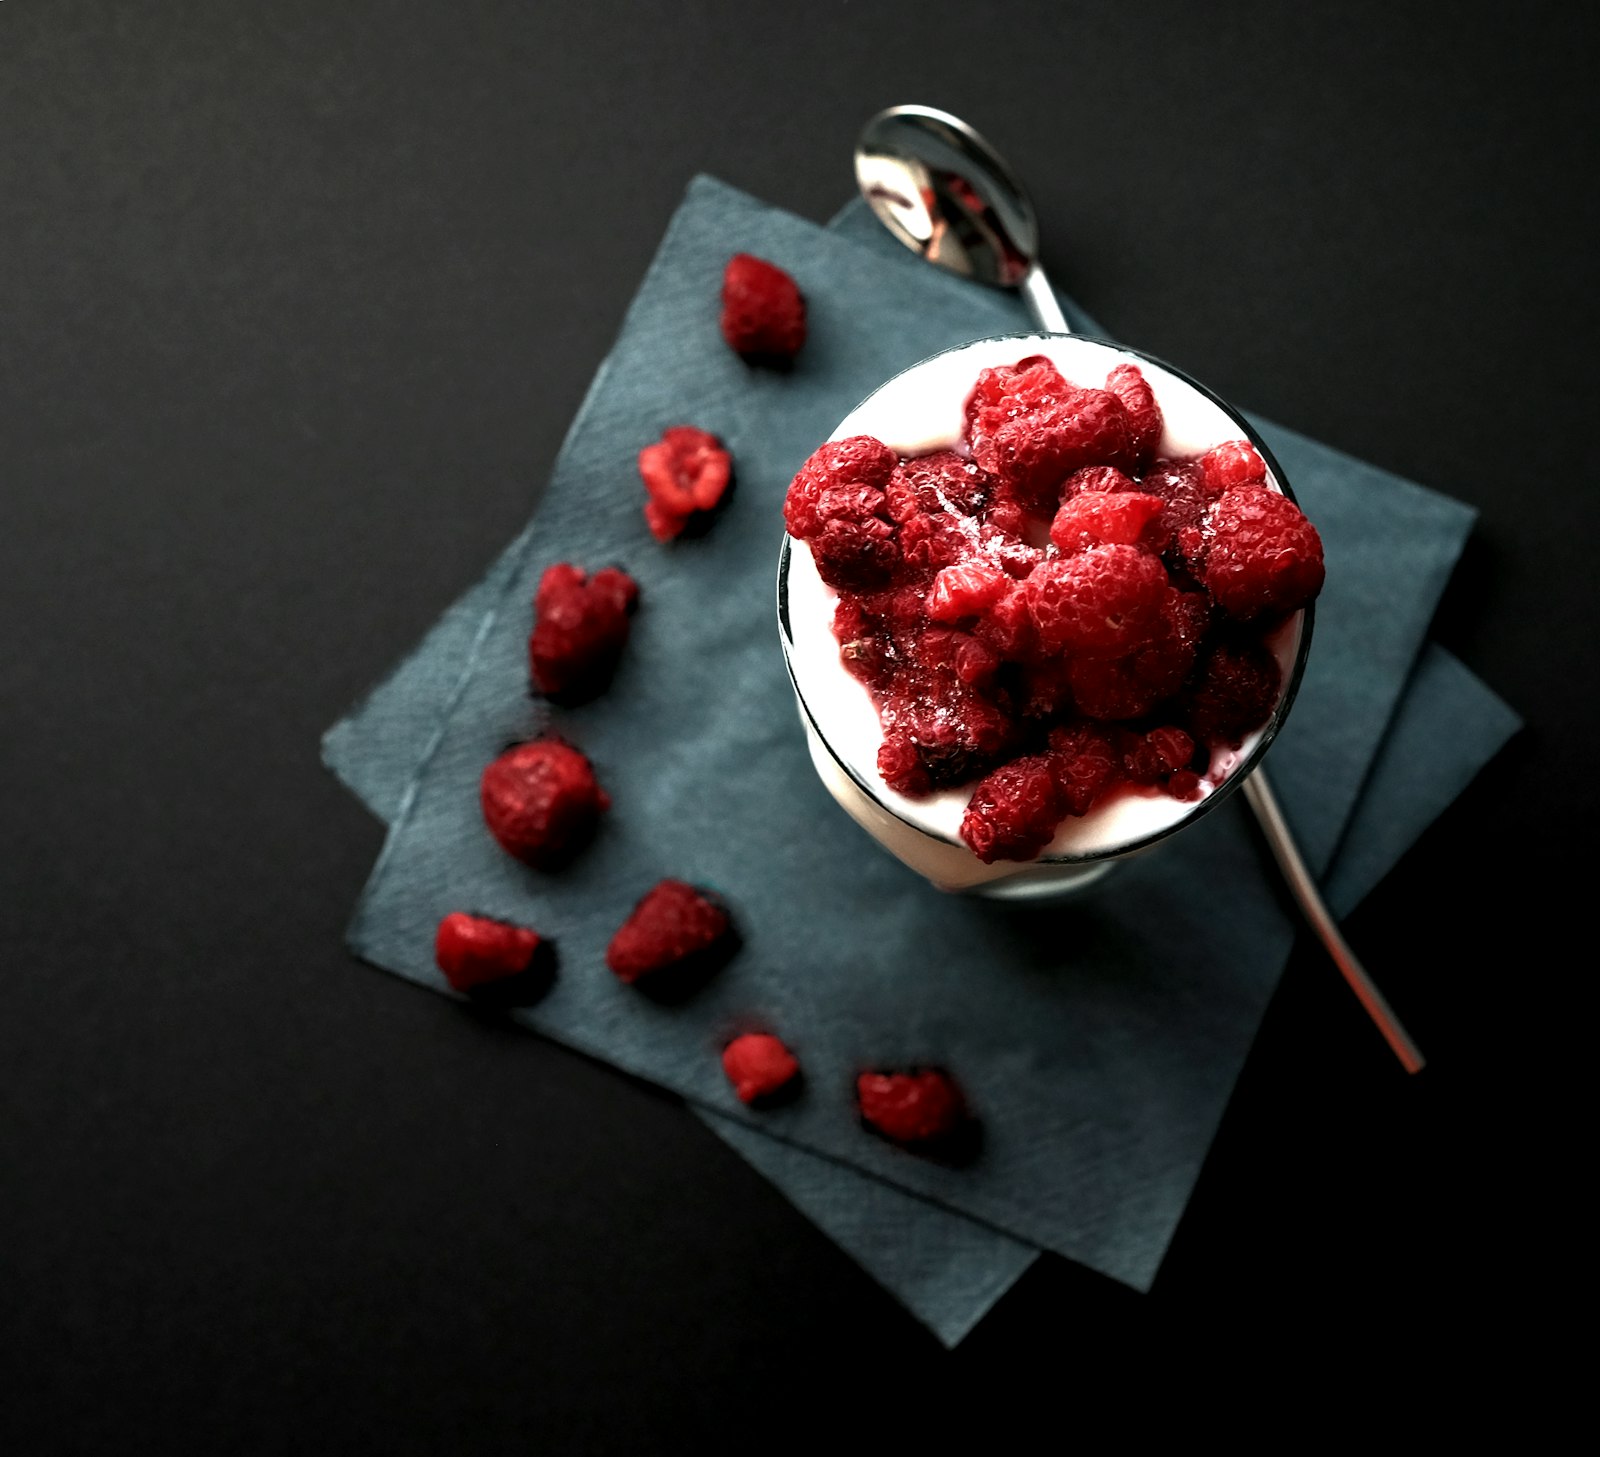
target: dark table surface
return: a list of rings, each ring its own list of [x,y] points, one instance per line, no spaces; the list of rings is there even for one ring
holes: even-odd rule
[[[765,1431],[864,1435],[863,1409],[910,1449],[964,1417],[1001,1425],[1036,1401],[1070,1434],[1108,1411],[1142,1431],[1197,1377],[1220,1430],[1248,1431],[1260,1386],[1293,1384],[1360,1418],[1377,1399],[1356,1372],[1426,1408],[1432,1358],[1521,1349],[1487,1312],[1548,1269],[1526,1240],[1561,1198],[1537,1148],[1560,1103],[1528,1057],[1573,1020],[1563,991],[1589,955],[1551,949],[1565,827],[1594,813],[1593,118],[1581,7],[1189,6],[887,4],[587,6],[284,0],[249,5],[0,0],[0,603],[4,604],[0,922],[0,1441],[15,1451],[280,1451],[717,1450]],[[318,766],[318,736],[519,528],[685,181],[701,169],[819,220],[848,197],[853,134],[879,106],[915,99],[965,113],[1032,181],[1056,278],[1112,329],[1273,418],[1474,504],[1483,515],[1434,630],[1530,724],[1346,925],[1432,1064],[1408,1081],[1318,952],[1301,938],[1156,1288],[1144,1297],[1052,1257],[1036,1267],[952,1356],[674,1100],[541,1040],[504,1031],[347,959],[340,937],[381,830]]]

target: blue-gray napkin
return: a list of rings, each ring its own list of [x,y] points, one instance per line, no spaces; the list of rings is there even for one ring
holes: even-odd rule
[[[775,1139],[704,1107],[689,1106],[948,1346],[958,1343],[1038,1256],[1034,1247],[840,1164]],[[1403,695],[1324,889],[1337,915],[1346,915],[1517,728],[1517,717],[1449,653],[1429,643]],[[508,548],[483,579],[446,612],[421,643],[323,739],[324,761],[378,818],[392,820],[448,709],[505,581],[527,549],[531,527]]]
[[[1237,816],[1216,815],[1149,862],[1125,869],[1093,906],[1041,920],[935,896],[871,851],[810,780],[781,673],[769,673],[771,562],[778,499],[793,467],[878,378],[952,340],[1015,327],[1005,301],[836,240],[715,185],[696,184],[634,306],[605,382],[598,384],[559,462],[531,557],[507,572],[509,610],[484,621],[477,669],[400,817],[353,932],[363,953],[436,986],[428,949],[437,915],[461,902],[535,921],[563,940],[564,977],[529,1022],[744,1119],[722,1085],[714,1048],[746,1018],[773,1022],[807,1058],[810,1096],[762,1125],[1141,1285],[1153,1275],[1285,952],[1290,932],[1260,887],[1266,873]],[[1348,464],[1300,440],[1273,444],[1329,543],[1330,577],[1306,692],[1272,759],[1314,859],[1325,860],[1348,812],[1468,519],[1462,509],[1390,478],[1349,479]],[[527,598],[536,572],[558,556],[603,561],[621,555],[644,583],[646,603],[622,677],[610,698],[563,721],[594,756],[619,808],[595,850],[555,886],[505,864],[476,821],[476,773],[504,739],[534,727],[522,691]],[[743,912],[750,944],[701,1001],[671,1013],[644,1005],[602,971],[598,953],[633,896],[665,872],[718,883]],[[983,1158],[968,1170],[939,1169],[864,1140],[848,1115],[849,1073],[861,1062],[935,1058],[960,1072],[989,1128]],[[644,536],[631,457],[661,426],[687,417],[725,435],[740,462],[740,495],[707,540],[662,550]],[[719,346],[711,307],[722,260],[737,247],[767,254],[794,270],[813,298],[814,339],[795,374],[781,381],[750,375]],[[1303,728],[1322,655],[1359,681],[1327,683],[1317,712],[1334,720]],[[1315,762],[1289,774],[1297,741]],[[854,907],[854,916],[817,916],[815,907]],[[1178,883],[1211,881],[1199,902]],[[1194,839],[1190,863],[1163,868]]]

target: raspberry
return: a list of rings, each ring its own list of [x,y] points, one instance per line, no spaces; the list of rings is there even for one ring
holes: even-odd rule
[[[989,646],[977,638],[964,634],[958,634],[961,640],[956,649],[953,666],[957,679],[965,685],[984,691],[992,685],[1002,665],[1002,660]]]
[[[976,785],[959,828],[961,837],[985,865],[1000,859],[1030,860],[1051,842],[1065,811],[1063,797],[1057,785],[1050,755],[1039,754],[1017,758],[993,771]]]
[[[1002,658],[1015,661],[1027,656],[1033,649],[1034,635],[1025,582],[1014,585],[982,614],[974,630],[977,636],[996,650]]]
[[[905,579],[926,580],[944,568],[959,563],[966,553],[965,539],[961,530],[947,514],[916,513],[898,526],[898,544],[901,561],[897,575]]]
[[[1050,539],[1066,556],[1100,544],[1148,545],[1149,527],[1165,508],[1161,497],[1135,491],[1115,492],[1088,490],[1068,498],[1058,511],[1050,528]]]
[[[1194,741],[1189,734],[1172,725],[1152,730],[1145,735],[1130,735],[1123,749],[1123,764],[1129,777],[1136,782],[1151,784],[1157,783],[1187,766],[1194,752]]]
[[[435,960],[453,990],[464,992],[522,975],[530,970],[543,943],[536,931],[495,919],[457,912],[445,916],[438,924],[435,942]]]
[[[1023,581],[1047,554],[1044,548],[1030,546],[1026,543],[1007,536],[986,524],[979,527],[979,547],[1015,581]]]
[[[977,464],[1013,490],[1030,506],[1053,506],[1062,479],[1077,467],[1127,458],[1130,440],[1129,415],[1115,395],[1103,390],[1082,390],[1066,381],[1050,361],[1035,357],[1011,366],[983,370],[966,405],[969,438]]]
[[[648,527],[657,540],[666,541],[678,536],[692,521],[703,517],[719,504],[731,483],[732,459],[715,435],[690,425],[667,428],[659,441],[640,450],[637,464],[649,498],[644,509]]]
[[[1013,365],[988,368],[981,371],[965,406],[968,438],[980,465],[994,435],[1007,422],[1021,415],[1049,408],[1069,398],[1077,390],[1060,373],[1052,361],[1042,356],[1030,356]]]
[[[731,917],[722,905],[691,884],[667,878],[651,889],[638,903],[608,944],[606,958],[608,966],[623,982],[633,984],[643,979],[679,974],[692,969],[713,969],[712,959],[728,948],[732,935]]]
[[[1130,658],[1111,659],[1078,658],[1071,661],[1066,670],[1070,700],[1085,717],[1105,721],[1115,721],[1139,718],[1150,712],[1163,695],[1156,688],[1140,679]]]
[[[890,581],[901,558],[900,549],[892,525],[875,515],[854,518],[842,515],[831,518],[809,543],[819,574],[827,584],[841,590],[863,591],[882,586]]]
[[[1204,521],[1205,545],[1200,577],[1215,603],[1236,620],[1246,621],[1268,614],[1288,613],[1304,606],[1319,594],[1324,580],[1323,550],[1319,534],[1294,503],[1266,486],[1244,485],[1232,488],[1212,505]]]
[[[1010,579],[1003,569],[981,558],[974,558],[963,563],[945,568],[937,575],[927,597],[926,610],[928,616],[938,622],[955,622],[964,617],[977,615],[1010,590]]]
[[[1129,454],[1135,464],[1148,459],[1159,446],[1164,428],[1163,416],[1152,390],[1139,368],[1132,364],[1122,364],[1113,369],[1106,379],[1106,390],[1119,400],[1127,414],[1129,423]]]
[[[1102,390],[1081,390],[1064,402],[1008,421],[998,429],[985,454],[978,454],[979,462],[1016,490],[1023,500],[1036,509],[1049,509],[1057,503],[1064,478],[1083,465],[1128,458],[1129,434],[1126,412],[1116,397]]]
[[[879,749],[876,761],[878,772],[889,787],[909,797],[917,798],[930,794],[934,786],[924,765],[917,745],[906,731],[886,727],[884,739]]]
[[[751,362],[785,363],[793,359],[805,342],[807,330],[805,300],[792,277],[774,264],[746,253],[734,254],[726,266],[723,278],[721,328],[724,339],[734,351]]]
[[[869,592],[889,584],[902,557],[883,486],[887,486],[897,461],[892,450],[868,435],[855,435],[848,440],[831,441],[814,452],[792,481],[784,501],[784,518],[790,534],[811,543],[811,553],[823,582],[844,592]]]
[[[1080,816],[1088,812],[1096,800],[1121,777],[1121,760],[1110,733],[1100,726],[1086,723],[1071,727],[1061,726],[1052,730],[1048,738],[1054,776],[1068,814]]]
[[[1161,701],[1178,692],[1193,667],[1198,645],[1209,623],[1209,600],[1201,593],[1183,593],[1169,587],[1162,609],[1161,620],[1146,643],[1127,657],[1114,659],[1073,659],[1070,669],[1072,693],[1078,710],[1089,718],[1119,721],[1143,716]]]
[[[600,813],[609,808],[610,799],[597,783],[590,762],[581,752],[556,738],[543,738],[511,747],[485,768],[479,789],[483,814],[493,836],[508,853],[536,868],[550,870],[565,864],[593,833]]]
[[[1156,531],[1164,542],[1170,542],[1183,530],[1198,524],[1211,498],[1200,467],[1195,462],[1157,461],[1143,477],[1138,488],[1143,492],[1159,496],[1166,503]]]
[[[769,1034],[751,1033],[735,1038],[722,1053],[723,1068],[739,1099],[748,1104],[768,1099],[791,1085],[799,1071],[799,1063],[779,1039]]]
[[[1199,775],[1190,770],[1184,769],[1175,772],[1169,777],[1166,787],[1170,796],[1183,801],[1193,801],[1200,797],[1201,781]]]
[[[889,761],[895,776],[884,771],[885,755],[880,751],[880,771],[893,786],[908,794],[920,792],[915,786],[924,780],[933,787],[961,784],[990,767],[996,758],[1010,749],[1018,737],[1017,725],[1001,708],[970,689],[947,667],[903,674],[880,707],[880,718],[885,730],[885,751],[894,745]],[[906,744],[915,752],[915,769],[905,754]]]
[[[1026,665],[1023,670],[1024,716],[1031,719],[1052,719],[1073,707],[1074,699],[1071,672],[1078,662],[1087,662],[1092,660],[1070,660],[1059,656]]]
[[[637,584],[618,568],[605,567],[589,578],[580,568],[565,562],[549,567],[541,578],[535,600],[535,626],[529,641],[530,674],[535,688],[546,696],[574,700],[598,693],[609,681],[629,635],[629,617],[638,600]]]
[[[1188,722],[1195,735],[1206,742],[1238,745],[1244,736],[1266,722],[1276,705],[1282,677],[1276,658],[1256,641],[1235,642],[1226,640],[1212,644],[1196,672],[1195,684],[1188,695]]]
[[[861,1073],[856,1084],[860,1116],[871,1129],[898,1143],[911,1146],[934,1146],[958,1133],[970,1119],[964,1098],[949,1074],[938,1068],[916,1068],[903,1071]]]
[[[1262,483],[1266,481],[1266,466],[1260,455],[1248,441],[1239,440],[1218,445],[1200,457],[1198,462],[1208,493],[1217,495],[1240,485]]]
[[[1159,618],[1167,588],[1167,576],[1158,559],[1129,545],[1096,546],[1067,559],[1042,562],[1024,584],[1029,610],[1041,644],[1048,650],[1112,658],[1136,647]]]
[[[1031,511],[1008,491],[997,488],[997,493],[983,513],[983,522],[986,529],[1012,539],[1019,539],[1028,532],[1031,522]]]
[[[809,542],[823,581],[841,590],[871,591],[890,582],[901,555],[885,492],[898,460],[894,452],[873,437],[859,436],[821,446],[804,464],[791,483],[785,498],[784,514],[789,535]]]
[[[1067,478],[1063,488],[1064,498],[1069,498],[1088,492],[1135,492],[1141,489],[1127,474],[1112,466],[1087,466],[1076,471]]]
[[[948,450],[904,458],[898,465],[886,489],[893,519],[903,523],[916,513],[948,512],[964,516],[976,515],[987,503],[993,493],[993,483],[976,463]]]

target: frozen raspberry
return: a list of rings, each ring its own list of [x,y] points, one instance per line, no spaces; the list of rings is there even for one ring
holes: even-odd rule
[[[1020,692],[1023,715],[1029,719],[1053,719],[1071,709],[1075,701],[1071,673],[1077,663],[1092,660],[1077,660],[1056,656],[1023,665],[1021,669],[1022,684]]]
[[[799,1071],[799,1063],[779,1039],[769,1034],[751,1033],[735,1038],[725,1049],[721,1057],[724,1071],[740,1100],[748,1104],[768,1099],[791,1085]]]
[[[1085,717],[1102,721],[1117,721],[1144,717],[1164,695],[1137,675],[1131,657],[1110,659],[1075,658],[1066,665],[1065,674],[1068,690],[1068,700]]]
[[[1156,546],[1158,550],[1161,543],[1148,541],[1150,524],[1162,513],[1165,504],[1160,497],[1135,491],[1121,492],[1091,490],[1069,497],[1057,512],[1050,529],[1050,539],[1066,556],[1095,545],[1114,544]]]
[[[894,452],[873,437],[859,436],[821,446],[806,462],[790,484],[783,509],[787,528],[791,536],[808,541],[823,581],[841,590],[868,592],[888,584],[900,559],[900,550],[885,491],[898,461]]]
[[[980,463],[998,430],[1012,419],[1058,405],[1076,393],[1076,388],[1063,377],[1052,361],[1042,356],[1031,356],[1009,366],[999,366],[982,370],[966,403],[967,436]]]
[[[1240,440],[1217,445],[1200,457],[1198,463],[1208,492],[1214,496],[1241,485],[1263,483],[1267,480],[1265,463],[1252,445],[1248,441]]]
[[[1171,796],[1182,801],[1193,801],[1200,797],[1201,783],[1200,776],[1191,770],[1183,769],[1173,773],[1167,781],[1166,789]]]
[[[1185,768],[1194,754],[1194,741],[1189,734],[1174,726],[1164,726],[1142,735],[1130,734],[1122,749],[1123,764],[1129,778],[1138,783],[1153,784],[1163,781],[1175,772]]]
[[[547,737],[511,747],[485,768],[480,785],[481,808],[490,831],[505,851],[537,869],[556,869],[566,862],[592,834],[601,812],[609,808],[610,799],[597,783],[590,763],[580,751],[559,740]]]
[[[680,535],[688,525],[713,510],[723,498],[732,480],[732,458],[714,435],[690,425],[667,428],[659,441],[640,450],[637,466],[649,497],[644,509],[648,526],[657,540],[666,541]]]
[[[911,652],[926,624],[924,611],[925,591],[916,584],[891,589],[865,597],[862,601],[871,603],[883,630],[900,652]]]
[[[1268,614],[1288,613],[1304,606],[1319,594],[1324,580],[1323,548],[1318,532],[1293,502],[1267,487],[1246,485],[1232,488],[1212,505],[1204,520],[1205,545],[1200,577],[1216,604],[1236,620],[1246,621]]]
[[[1195,735],[1207,742],[1237,745],[1245,735],[1265,724],[1276,705],[1282,677],[1276,658],[1257,642],[1222,640],[1211,645],[1197,667],[1194,685],[1188,695],[1188,722]]]
[[[1001,658],[990,646],[974,636],[955,634],[960,639],[954,655],[953,668],[958,681],[967,686],[983,691],[991,687],[1003,664]]]
[[[1052,841],[1066,808],[1055,778],[1053,761],[1048,754],[1019,757],[995,769],[975,787],[960,826],[961,837],[985,865],[1001,859],[1030,860]]]
[[[1033,514],[1029,507],[1019,500],[1006,488],[997,487],[995,496],[982,513],[984,528],[1001,536],[1018,540],[1029,532]]]
[[[570,700],[591,696],[607,685],[629,635],[630,616],[638,601],[638,587],[627,574],[614,567],[603,568],[591,578],[571,563],[558,563],[548,568],[541,578],[535,600],[535,626],[529,641],[530,673],[535,689],[548,696]]]
[[[986,456],[979,455],[980,463],[1017,491],[1020,497],[1036,510],[1049,510],[1057,504],[1065,477],[1083,465],[1127,458],[1129,434],[1126,413],[1117,398],[1102,390],[1081,390],[1062,404],[1008,421],[995,434]]]
[[[867,486],[882,491],[887,487],[898,463],[895,452],[873,437],[862,435],[822,444],[805,462],[789,486],[784,503],[785,524],[790,535],[800,539],[808,539],[817,533],[822,524],[817,511],[818,499],[825,490]]]
[[[894,666],[892,645],[888,638],[880,634],[880,620],[865,609],[862,600],[848,596],[840,598],[835,610],[833,632],[840,645],[840,658],[846,669],[871,689],[886,686]]]
[[[1177,693],[1193,667],[1198,645],[1209,623],[1209,600],[1201,593],[1183,593],[1169,587],[1160,620],[1145,643],[1127,657],[1112,659],[1077,658],[1071,661],[1070,676],[1073,699],[1080,713],[1092,719],[1123,720],[1142,717],[1163,700]]]
[[[982,370],[966,408],[970,443],[977,463],[1034,509],[1054,508],[1063,478],[1083,465],[1121,462],[1129,457],[1129,416],[1118,398],[1105,390],[1083,390],[1066,381],[1050,361],[1035,357],[1013,366]]]
[[[869,590],[890,581],[900,560],[900,548],[891,525],[876,515],[863,514],[858,516],[839,514],[827,520],[822,530],[809,543],[819,574],[827,584],[841,590]]]
[[[632,984],[647,978],[681,974],[692,968],[708,967],[728,946],[733,928],[727,909],[695,887],[679,880],[662,880],[640,900],[610,942],[606,954],[607,966],[624,982]]]
[[[1096,724],[1080,724],[1072,727],[1059,726],[1049,734],[1049,749],[1056,782],[1068,814],[1079,816],[1086,814],[1100,796],[1120,780],[1121,758],[1110,732]]]
[[[926,614],[935,621],[948,623],[979,614],[1011,589],[1011,579],[1002,568],[981,558],[974,558],[963,563],[945,568],[935,577],[926,602]]]
[[[876,758],[877,771],[889,787],[909,797],[918,798],[931,793],[934,785],[924,765],[918,746],[906,731],[898,728],[887,728]]]
[[[987,503],[993,493],[993,483],[976,463],[951,451],[945,450],[907,458],[900,462],[886,488],[893,519],[903,523],[918,513],[929,514],[943,512],[964,516],[975,516]]]
[[[993,603],[981,616],[974,630],[976,635],[995,649],[1002,658],[1013,661],[1021,660],[1031,653],[1035,641],[1026,583],[1017,583]]]
[[[927,1147],[955,1136],[970,1119],[964,1098],[949,1074],[935,1067],[892,1072],[864,1072],[857,1078],[857,1098],[861,1117],[872,1129],[899,1144]]]
[[[1158,496],[1166,503],[1156,530],[1165,543],[1170,543],[1185,529],[1197,526],[1212,498],[1200,468],[1195,462],[1169,461],[1156,461],[1141,479],[1138,490]]]
[[[1126,473],[1112,466],[1086,466],[1072,473],[1067,479],[1063,488],[1063,497],[1068,499],[1081,494],[1093,492],[1104,493],[1135,492],[1141,489]]]
[[[897,575],[903,579],[927,580],[942,569],[960,562],[966,554],[966,537],[956,518],[946,513],[918,513],[898,525],[898,547],[900,563]]]
[[[905,674],[879,707],[885,734],[884,753],[880,751],[879,766],[889,783],[908,795],[926,791],[919,784],[937,787],[962,784],[986,770],[1017,743],[1018,725],[1000,706],[964,685],[952,670],[943,667]],[[915,753],[914,767],[906,755],[906,745]],[[886,762],[896,771],[893,777],[884,768]]]
[[[805,300],[792,277],[774,264],[742,252],[729,259],[723,277],[721,328],[725,340],[736,353],[753,362],[784,363],[793,359],[805,342],[807,329]]]
[[[1030,614],[1044,649],[1093,656],[1116,657],[1136,647],[1158,621],[1169,584],[1160,560],[1131,545],[1096,546],[1067,559],[1042,562],[1024,583]]]
[[[461,993],[525,974],[532,968],[543,941],[535,931],[496,919],[456,912],[445,916],[438,925],[435,942],[435,960],[452,988]]]
[[[1106,381],[1106,389],[1118,399],[1126,411],[1129,423],[1129,453],[1135,465],[1149,459],[1159,446],[1164,428],[1162,413],[1151,388],[1138,367],[1131,364],[1122,364],[1112,370]]]
[[[1046,549],[1029,545],[1025,542],[1008,537],[988,524],[979,526],[979,549],[1016,581],[1023,581],[1047,555]]]

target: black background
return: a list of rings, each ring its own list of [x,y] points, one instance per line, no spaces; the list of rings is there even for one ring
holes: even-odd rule
[[[899,1446],[938,1448],[964,1416],[999,1433],[1036,1403],[1066,1441],[1113,1412],[1129,1435],[1176,1415],[1193,1431],[1250,1432],[1266,1391],[1308,1393],[1303,1416],[1438,1420],[1433,1366],[1463,1375],[1455,1395],[1478,1412],[1516,1392],[1505,1370],[1537,1337],[1503,1303],[1568,1263],[1554,1225],[1564,1201],[1536,1146],[1557,1105],[1548,1076],[1591,945],[1554,950],[1555,878],[1571,825],[1594,813],[1593,114],[1584,7],[958,4],[539,4],[326,0],[127,4],[0,0],[0,913],[0,1431],[28,1450],[654,1451],[817,1437],[848,1450],[883,1422]],[[848,197],[854,132],[881,105],[917,100],[966,114],[1030,179],[1055,277],[1111,329],[1271,417],[1475,504],[1483,514],[1435,631],[1530,724],[1346,926],[1433,1064],[1408,1081],[1318,952],[1301,942],[1154,1292],[1143,1298],[1053,1257],[1039,1264],[952,1356],[671,1098],[348,961],[340,937],[381,831],[317,765],[318,735],[481,569],[526,518],[576,404],[690,175],[702,169],[820,221]]]

